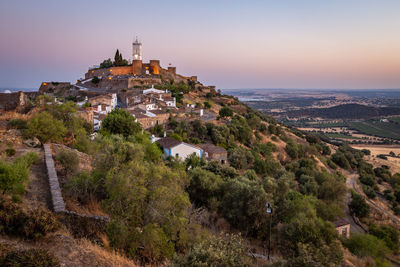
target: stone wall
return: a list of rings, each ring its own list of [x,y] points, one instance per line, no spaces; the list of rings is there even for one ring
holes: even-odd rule
[[[50,144],[44,144],[45,160],[46,163],[49,182],[52,202],[54,212],[59,213],[66,212],[65,204],[62,195],[54,163],[50,146]]]
[[[70,230],[75,237],[85,237],[95,241],[101,241],[101,236],[105,231],[107,225],[110,220],[109,216],[99,216],[83,214],[79,214],[75,212],[66,210],[65,203],[63,199],[61,190],[52,155],[51,146],[50,144],[44,144],[45,158],[47,169],[49,181],[52,203],[53,208],[54,212],[62,215],[62,220],[64,223]]]

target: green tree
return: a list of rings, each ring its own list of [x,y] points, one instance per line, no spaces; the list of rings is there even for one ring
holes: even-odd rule
[[[262,237],[266,237],[267,224],[268,220],[265,211],[265,204],[267,200],[272,198],[266,194],[262,186],[258,180],[251,181],[244,177],[240,177],[233,180],[229,180],[226,184],[225,189],[225,193],[222,200],[221,209],[222,213],[234,227],[238,227],[240,229],[253,236]]]
[[[233,115],[233,110],[228,107],[222,107],[219,112],[219,116],[222,117],[232,117]]]
[[[101,63],[100,64],[100,68],[109,68],[113,66],[113,63],[111,59],[110,58],[105,60]]]
[[[120,66],[120,65],[122,61],[122,55],[120,54],[118,49],[117,48],[114,58],[114,65],[116,66]]]
[[[386,246],[394,252],[397,252],[399,248],[399,231],[394,228],[388,225],[381,225],[371,224],[369,227],[369,233],[377,237],[385,242]]]
[[[219,202],[221,197],[222,189],[224,182],[221,176],[215,174],[209,171],[197,167],[189,172],[190,182],[188,189],[189,194],[192,201],[196,204],[201,206],[205,206],[215,211],[219,206]]]
[[[135,119],[127,110],[117,108],[111,112],[106,116],[102,122],[100,132],[107,135],[114,134],[120,134],[126,137],[137,134],[141,131],[141,127],[139,123],[135,121]]]
[[[370,211],[370,207],[362,196],[353,191],[352,194],[352,199],[349,205],[350,212],[360,218],[363,218],[368,216]]]
[[[54,118],[50,113],[45,111],[33,117],[28,123],[28,127],[26,131],[26,134],[31,137],[37,137],[42,143],[51,142],[61,142],[67,131],[67,130],[62,121]]]
[[[388,253],[388,249],[383,241],[372,235],[368,234],[353,234],[349,239],[344,242],[345,247],[346,247],[354,254],[359,257],[364,257],[371,256],[376,259],[376,258],[380,258],[384,256],[384,255]]]

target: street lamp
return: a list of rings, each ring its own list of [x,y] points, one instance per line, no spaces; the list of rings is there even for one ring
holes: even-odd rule
[[[273,209],[270,203],[268,202],[266,202],[266,213],[269,214],[270,214],[270,218],[269,231],[268,250],[267,258],[269,262],[270,259],[271,242],[271,229],[272,217]]]

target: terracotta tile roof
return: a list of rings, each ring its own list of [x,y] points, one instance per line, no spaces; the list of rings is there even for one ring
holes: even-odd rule
[[[168,137],[166,137],[159,139],[157,142],[164,148],[170,148],[174,147],[178,145],[182,142],[172,138]]]

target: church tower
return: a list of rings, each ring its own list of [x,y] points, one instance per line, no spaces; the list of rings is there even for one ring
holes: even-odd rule
[[[133,47],[133,60],[142,60],[142,44],[139,42],[137,36],[135,42],[134,41],[132,45]]]
[[[139,42],[137,37],[136,36],[136,41],[132,43],[133,50],[132,67],[132,72],[135,76],[137,75],[141,75],[142,73],[143,66],[142,63],[142,44]]]

